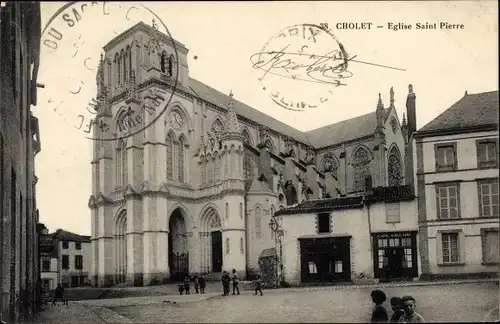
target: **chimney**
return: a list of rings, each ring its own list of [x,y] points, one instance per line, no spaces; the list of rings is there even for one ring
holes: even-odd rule
[[[416,130],[416,96],[414,92],[413,91],[413,87],[410,83],[409,87],[409,91],[407,97],[406,106],[407,110],[408,128],[408,137],[412,136],[412,135]]]

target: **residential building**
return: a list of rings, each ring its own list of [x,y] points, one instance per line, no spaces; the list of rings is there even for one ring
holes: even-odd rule
[[[284,234],[278,245],[280,261],[283,265],[283,276],[281,281],[291,285],[296,285],[309,282],[343,282],[366,283],[399,280],[416,280],[421,272],[420,267],[418,245],[418,236],[417,205],[412,186],[406,185],[372,188],[368,185],[364,196],[309,200],[292,207],[280,210],[275,213],[275,219]]]
[[[64,287],[73,287],[86,286],[90,284],[89,277],[89,273],[91,265],[91,253],[90,236],[84,236],[59,229],[55,232],[50,234],[45,230],[43,235],[41,235],[42,240],[40,250],[41,276],[42,284],[49,289],[55,289],[59,283]]]
[[[92,165],[92,194],[89,200],[92,218],[92,285],[99,286],[122,284],[139,286],[157,284],[189,274],[204,274],[218,278],[221,271],[236,269],[241,278],[251,278],[260,272],[260,259],[262,252],[276,245],[273,235],[267,225],[275,211],[312,199],[357,197],[365,195],[365,177],[371,175],[374,187],[410,185],[412,177],[411,148],[407,144],[408,135],[415,125],[415,99],[411,86],[407,107],[408,121],[398,119],[392,87],[389,92],[389,103],[384,105],[381,94],[375,94],[371,113],[306,132],[299,131],[236,100],[231,92],[228,96],[190,77],[187,61],[188,48],[142,22],[131,27],[105,45],[97,76],[97,108],[93,138],[100,139],[114,133],[120,141],[94,141]],[[143,107],[173,95],[159,119],[143,132],[131,135],[125,126],[137,122],[130,117],[139,115],[142,122],[149,119],[149,110]],[[109,131],[96,125],[110,125]]]
[[[2,319],[15,320],[20,313],[28,313],[28,304],[34,307],[36,300],[36,283],[39,275],[36,225],[38,221],[38,213],[36,205],[35,187],[37,179],[35,175],[35,156],[40,150],[40,141],[37,118],[33,116],[31,106],[37,105],[37,74],[39,63],[39,53],[41,33],[40,6],[39,2],[27,1],[20,2],[6,1],[0,8],[0,172],[0,314]]]
[[[498,229],[499,225],[498,162],[498,123],[499,111],[498,90],[475,94],[465,94],[462,98],[414,134],[418,205],[420,246],[421,250],[423,276],[432,278],[453,277],[472,278],[470,277],[498,276],[499,250]]]

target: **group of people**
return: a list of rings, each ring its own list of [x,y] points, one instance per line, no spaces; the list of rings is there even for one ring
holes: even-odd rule
[[[227,271],[223,271],[221,281],[222,281],[223,291],[223,296],[228,296],[230,292],[230,285],[232,281],[233,290],[232,295],[240,295],[239,284],[239,280],[235,268],[234,270],[233,268],[231,276]],[[261,276],[257,276],[256,280],[254,280],[255,295],[256,295],[260,292],[260,296],[263,296],[262,287],[262,283],[260,277]]]
[[[204,277],[202,276],[199,277],[195,275],[193,278],[194,286],[196,295],[197,294],[204,294],[205,292],[206,286],[206,282]],[[181,296],[185,293],[187,295],[191,294],[190,293],[191,283],[189,276],[186,276],[184,280],[178,284],[178,290]]]
[[[371,323],[385,323],[389,322],[406,323],[424,323],[425,321],[422,315],[418,314],[415,310],[416,301],[412,296],[396,297],[392,297],[390,300],[391,307],[393,311],[393,315],[389,318],[387,310],[382,304],[387,300],[386,294],[381,290],[376,289],[371,292],[371,297],[374,304],[374,307],[371,318]]]

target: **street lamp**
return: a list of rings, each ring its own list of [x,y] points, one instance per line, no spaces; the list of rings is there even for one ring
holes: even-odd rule
[[[278,242],[279,246],[278,263],[279,267],[276,268],[277,273],[276,278],[278,288],[283,282],[283,272],[282,251],[282,238],[284,234],[284,232],[282,228],[275,218],[273,214],[272,216],[269,225],[270,229],[274,232],[275,242]]]

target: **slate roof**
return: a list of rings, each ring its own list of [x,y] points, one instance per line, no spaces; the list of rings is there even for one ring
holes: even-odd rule
[[[320,148],[338,144],[367,136],[373,134],[377,125],[376,114],[375,109],[373,112],[339,122],[309,131],[305,133],[312,145],[316,148]],[[385,108],[384,111],[385,118],[387,118],[389,114],[390,108]]]
[[[347,141],[352,140],[373,134],[376,127],[376,114],[375,110],[370,113],[305,132],[300,131],[239,101],[233,99],[234,101],[234,109],[238,115],[268,127],[284,135],[289,136],[302,143],[311,145],[315,148],[320,148],[337,144]],[[195,79],[189,78],[189,84],[190,90],[197,96],[204,100],[227,110],[227,108],[230,98],[229,96]],[[386,119],[390,111],[390,107],[383,110]]]
[[[450,130],[463,130],[476,127],[498,125],[499,105],[499,90],[474,94],[467,94],[446,110],[427,124],[418,130],[417,133],[430,132],[436,132]]]
[[[305,201],[293,207],[281,209],[274,214],[277,215],[285,215],[309,213],[313,213],[330,212],[336,210],[354,209],[361,208],[367,203],[386,202],[390,203],[392,202],[407,201],[415,199],[415,195],[413,193],[412,187],[408,185],[401,185],[403,186],[385,187],[378,187],[373,189],[373,192],[365,197],[361,196],[336,198],[321,199]]]
[[[66,241],[77,242],[90,243],[90,236],[85,236],[62,230],[63,229],[59,229],[54,232],[55,233],[49,234],[55,239],[57,239],[61,241]]]

